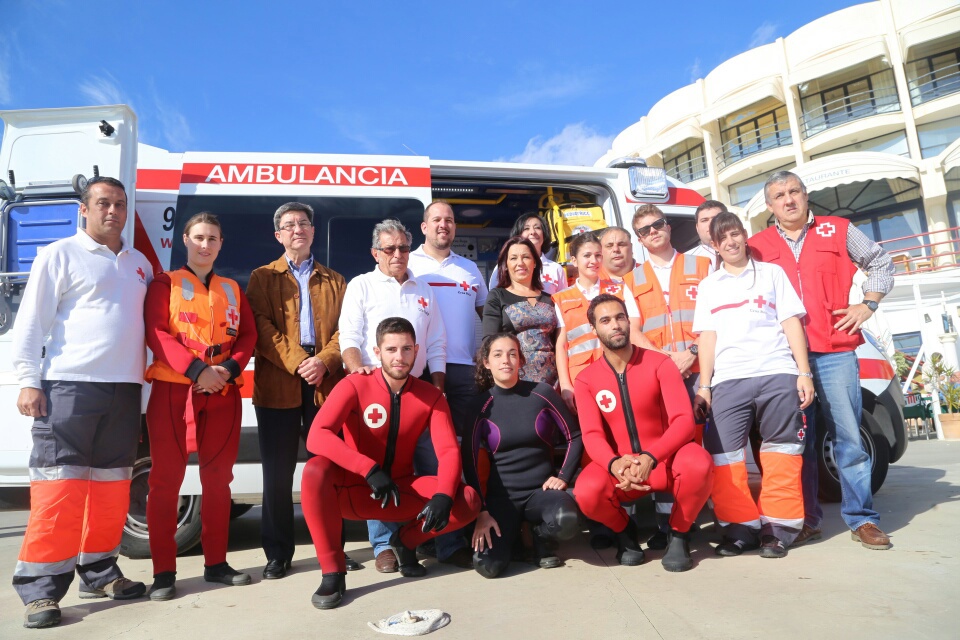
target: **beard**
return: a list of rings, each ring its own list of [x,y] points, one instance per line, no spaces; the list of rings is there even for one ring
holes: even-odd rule
[[[624,333],[622,334],[609,334],[602,336],[598,336],[599,339],[602,345],[612,350],[618,350],[623,348],[629,344],[629,333]]]
[[[409,375],[412,365],[405,367],[402,371],[398,371],[392,367],[382,366],[383,374],[395,380],[400,381],[405,380]]]

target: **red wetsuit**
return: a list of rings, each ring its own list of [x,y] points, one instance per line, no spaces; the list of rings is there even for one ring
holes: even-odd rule
[[[461,459],[449,408],[443,394],[432,385],[410,376],[399,394],[392,394],[380,368],[368,375],[356,374],[348,376],[333,389],[316,416],[307,443],[308,450],[316,455],[307,462],[302,477],[302,507],[322,571],[328,573],[345,572],[344,555],[341,543],[342,519],[410,522],[398,532],[403,545],[411,549],[436,536],[437,532],[422,533],[420,521],[413,521],[434,494],[441,493],[453,499],[450,522],[443,532],[454,531],[470,523],[479,512],[480,498],[474,490],[461,484]],[[393,479],[400,491],[399,507],[390,502],[384,509],[373,497],[365,478],[377,463]],[[418,438],[428,427],[437,456],[438,471],[436,476],[414,476],[413,458]]]
[[[185,415],[191,385],[153,380],[147,411],[147,417],[152,465],[149,480],[150,487],[147,511],[154,574],[176,570],[176,553],[177,503],[187,464],[186,426]],[[241,419],[241,401],[238,386],[228,383],[226,393],[205,394],[194,393],[193,408],[196,417],[198,454],[202,492],[201,514],[202,526],[201,538],[206,566],[212,566],[226,561],[231,504],[230,484],[233,478],[233,467],[238,454]],[[169,332],[171,279],[164,273],[156,276],[147,291],[144,309],[147,344],[157,358],[177,372],[194,377],[204,368],[201,361]],[[230,359],[222,364],[235,373],[242,373],[253,353],[257,338],[255,319],[247,300],[240,290],[238,335],[230,351]]]
[[[579,374],[575,382],[575,393],[584,446],[591,460],[578,477],[574,491],[577,502],[586,517],[601,522],[617,532],[624,530],[629,519],[621,504],[642,497],[645,492],[633,491],[625,492],[617,488],[618,480],[608,471],[614,458],[643,452],[651,454],[658,462],[647,479],[652,491],[664,491],[674,494],[675,501],[670,520],[671,528],[681,533],[688,531],[710,494],[713,481],[713,464],[710,456],[694,439],[695,427],[689,396],[678,369],[667,356],[633,346],[633,352],[623,375],[617,374],[605,358],[596,361]]]

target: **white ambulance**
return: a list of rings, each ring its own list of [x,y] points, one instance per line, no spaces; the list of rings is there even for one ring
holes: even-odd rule
[[[438,197],[452,203],[458,223],[455,251],[477,262],[486,278],[495,265],[498,250],[518,215],[555,206],[561,211],[602,211],[603,224],[629,226],[637,204],[656,203],[670,218],[675,243],[681,251],[698,243],[692,214],[703,197],[655,169],[629,159],[608,169],[503,163],[440,161],[421,156],[389,156],[235,152],[170,152],[138,142],[136,114],[123,105],[0,112],[5,125],[0,154],[0,211],[0,416],[5,416],[0,434],[0,486],[25,486],[31,440],[29,419],[19,415],[14,405],[19,389],[10,361],[10,331],[35,252],[55,239],[74,234],[81,223],[78,194],[84,178],[97,174],[118,177],[127,187],[130,203],[126,237],[160,270],[179,267],[186,260],[181,234],[185,220],[202,210],[216,213],[223,224],[225,242],[217,264],[218,272],[245,287],[252,269],[277,259],[282,249],[273,236],[272,214],[280,204],[290,201],[308,202],[315,210],[314,257],[348,279],[374,268],[369,250],[373,225],[384,218],[399,218],[410,230],[418,230],[425,205]],[[866,344],[861,353],[865,407],[863,436],[875,460],[875,490],[882,483],[888,463],[899,458],[906,446],[899,393],[890,362],[874,347]],[[255,415],[251,403],[253,362],[245,373],[241,445],[231,487],[237,514],[260,502],[262,483]],[[134,474],[129,514],[122,549],[129,557],[149,556],[145,511],[150,461],[146,428]],[[199,542],[200,482],[194,458],[183,483],[176,541],[181,552]],[[839,487],[831,479],[830,441],[821,444],[825,494],[838,498]]]

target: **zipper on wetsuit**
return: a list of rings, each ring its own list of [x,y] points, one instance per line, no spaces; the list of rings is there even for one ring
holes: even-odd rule
[[[402,389],[400,393],[391,393],[390,422],[382,470],[390,476],[392,466],[395,456],[395,450],[400,424],[400,404]]]
[[[631,453],[638,453],[642,451],[631,403],[630,402],[629,392],[626,381],[626,370],[622,373],[614,371],[618,381],[622,407],[626,425],[632,449]]]

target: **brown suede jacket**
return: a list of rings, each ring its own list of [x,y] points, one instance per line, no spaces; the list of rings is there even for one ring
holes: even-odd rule
[[[298,282],[290,270],[285,255],[277,260],[253,271],[245,294],[255,316],[258,333],[254,378],[253,405],[270,408],[295,408],[301,405],[301,378],[296,374],[299,364],[309,356],[300,346],[299,300],[300,292]],[[311,302],[315,325],[317,355],[329,371],[316,389],[315,400],[318,407],[344,374],[340,352],[338,324],[346,283],[340,274],[321,265],[314,259],[314,268],[310,280]]]

